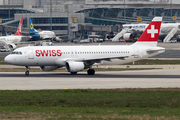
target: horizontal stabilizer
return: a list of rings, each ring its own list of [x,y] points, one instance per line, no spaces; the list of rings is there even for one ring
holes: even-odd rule
[[[154,47],[149,49],[148,48],[147,52],[156,52],[165,50],[165,48],[161,47]]]
[[[30,32],[30,34],[34,34],[39,32]]]

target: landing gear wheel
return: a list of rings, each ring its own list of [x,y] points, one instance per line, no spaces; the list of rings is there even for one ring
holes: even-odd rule
[[[26,70],[25,75],[29,75],[29,73],[30,67],[28,66],[26,66]]]
[[[95,70],[94,69],[90,69],[87,71],[88,75],[94,75],[95,74]]]
[[[29,75],[29,71],[27,71],[26,70],[25,75]]]
[[[77,74],[77,72],[71,72],[72,76],[73,75]]]

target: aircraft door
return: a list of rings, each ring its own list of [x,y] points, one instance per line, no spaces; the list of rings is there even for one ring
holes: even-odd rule
[[[137,47],[134,47],[134,58],[139,58],[139,52]]]
[[[28,48],[28,59],[34,59],[34,55],[33,50],[32,48]]]

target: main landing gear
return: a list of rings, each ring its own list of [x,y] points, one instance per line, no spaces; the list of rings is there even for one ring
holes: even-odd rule
[[[95,74],[95,70],[94,69],[90,69],[87,71],[88,75],[94,75]]]
[[[77,74],[77,72],[71,72],[72,76],[73,75]]]
[[[94,75],[95,74],[95,70],[93,69],[88,69],[87,72],[88,75]],[[70,71],[71,75],[76,75],[78,73],[76,72],[71,72]]]
[[[25,75],[29,75],[29,73],[30,67],[28,66],[26,66],[26,70]]]

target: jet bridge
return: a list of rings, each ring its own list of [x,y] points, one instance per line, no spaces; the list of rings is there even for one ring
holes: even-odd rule
[[[7,52],[12,51],[12,50],[5,42],[1,41],[0,42],[0,52]]]
[[[172,29],[167,35],[164,39],[163,41],[164,43],[171,42],[171,40],[174,36],[178,29],[178,28],[175,27],[173,28]]]

